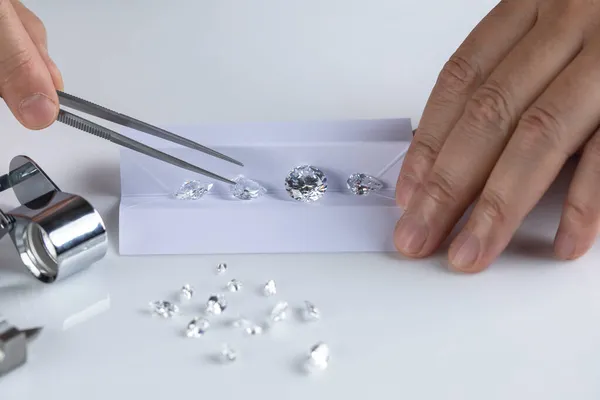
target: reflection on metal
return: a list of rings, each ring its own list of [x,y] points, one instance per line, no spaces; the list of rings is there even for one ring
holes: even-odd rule
[[[27,359],[27,351],[28,343],[35,339],[41,331],[41,328],[36,328],[25,330],[21,330],[11,325],[4,319],[0,316],[0,377],[20,367],[26,363]]]
[[[106,229],[101,217],[91,204],[81,197],[61,191],[35,162],[26,156],[17,156],[10,163],[9,173],[0,177],[0,192],[8,189],[12,189],[21,205],[12,211],[5,213],[0,210],[0,240],[6,233],[10,236],[24,265],[41,282],[50,283],[63,279],[89,267],[104,257],[108,247]]]

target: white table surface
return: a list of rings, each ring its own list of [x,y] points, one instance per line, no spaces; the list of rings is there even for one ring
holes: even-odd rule
[[[1,400],[61,400],[201,398],[364,399],[598,399],[600,395],[600,270],[596,264],[600,254],[597,246],[585,257],[569,264],[552,261],[551,247],[560,209],[560,190],[550,195],[532,215],[511,246],[489,271],[473,276],[454,275],[444,270],[444,253],[418,262],[391,255],[340,255],[119,257],[117,251],[118,147],[59,124],[41,132],[27,132],[1,106],[0,163],[5,166],[17,153],[31,156],[65,190],[85,195],[99,208],[108,225],[112,244],[108,256],[90,271],[57,285],[43,286],[21,271],[9,239],[0,243],[0,311],[22,328],[41,323],[47,328],[30,349],[29,364],[0,380]],[[412,117],[416,124],[440,66],[480,18],[496,3],[490,0],[421,1],[393,0],[213,1],[103,0],[25,1],[47,24],[51,53],[64,75],[67,91],[157,124],[290,119]],[[324,312],[320,323],[306,325],[291,320],[264,336],[250,338],[217,326],[204,338],[193,340],[180,337],[188,318],[167,321],[149,317],[146,303],[172,295],[186,281],[197,286],[196,305],[229,278],[241,279],[247,289],[230,297],[230,311],[259,316],[273,300],[255,295],[256,287],[268,279],[275,279],[281,288],[277,298],[296,304],[307,298]],[[332,366],[320,376],[304,376],[296,370],[297,359],[320,339],[331,345]],[[225,340],[240,351],[240,360],[229,366],[213,365],[208,359]],[[213,268],[221,260],[231,265],[227,276],[216,277]],[[15,204],[12,196],[3,193],[0,202],[6,209]]]

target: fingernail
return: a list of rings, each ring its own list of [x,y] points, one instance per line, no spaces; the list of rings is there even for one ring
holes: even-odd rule
[[[400,220],[398,224],[396,238],[396,246],[400,252],[410,255],[415,255],[419,253],[424,246],[428,236],[428,229],[424,224],[416,220],[414,217],[404,215]]]
[[[452,267],[461,270],[469,270],[477,260],[481,249],[480,240],[472,234],[467,232],[462,232],[456,239],[450,250],[450,258]]]
[[[416,190],[417,186],[417,182],[409,177],[405,176],[400,179],[396,189],[397,193],[397,202],[402,208],[406,208],[409,203],[411,198]]]
[[[576,249],[576,241],[574,236],[563,231],[559,231],[556,237],[555,242],[555,252],[557,257],[564,260],[572,259]]]
[[[57,110],[57,105],[47,96],[41,93],[37,93],[21,101],[19,107],[19,111],[24,124],[30,129],[43,128],[51,124],[56,116]]]

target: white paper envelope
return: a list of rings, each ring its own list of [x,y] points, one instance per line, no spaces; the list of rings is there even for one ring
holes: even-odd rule
[[[302,253],[307,252],[369,252],[394,251],[392,236],[394,227],[401,213],[394,200],[394,191],[402,160],[412,138],[412,127],[409,119],[256,123],[246,124],[225,124],[169,129],[173,132],[219,151],[245,163],[241,167],[168,142],[129,130],[122,132],[128,136],[230,179],[241,175],[259,182],[268,190],[265,196],[247,202],[231,197],[229,185],[211,180],[125,148],[121,154],[120,251],[122,255],[152,254]],[[291,169],[306,163],[322,170],[328,178],[328,190],[320,201],[308,204],[293,200],[285,191],[284,180]],[[381,192],[357,197],[347,190],[346,181],[349,175],[358,172],[369,174],[381,180],[385,186]],[[215,184],[211,191],[199,200],[176,200],[173,195],[186,179]]]

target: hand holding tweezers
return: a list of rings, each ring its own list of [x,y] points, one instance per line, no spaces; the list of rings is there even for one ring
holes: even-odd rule
[[[111,110],[88,101],[57,90],[60,103],[62,105],[123,126],[128,127],[173,142],[238,165],[243,166],[241,162],[195,142],[165,130],[120,113]],[[229,184],[236,184],[230,180],[148,146],[60,108],[57,121],[110,141],[114,143],[179,167],[186,169]]]

